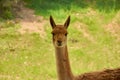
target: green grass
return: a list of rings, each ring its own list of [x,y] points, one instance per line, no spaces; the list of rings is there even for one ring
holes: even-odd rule
[[[32,4],[27,5],[35,10],[37,15],[41,15],[48,20],[48,22],[44,27],[45,29],[46,35],[44,39],[39,36],[40,35],[36,33],[30,34],[25,33],[27,34],[22,35],[17,32],[17,29],[20,28],[20,25],[12,22],[8,20],[9,21],[5,21],[1,20],[0,22],[0,26],[2,26],[2,28],[0,31],[0,80],[57,80],[56,66],[55,59],[54,48],[52,44],[51,31],[52,30],[49,24],[49,20],[48,19],[50,14],[54,17],[56,23],[64,23],[64,22],[68,15],[71,15],[71,23],[68,29],[68,44],[70,60],[73,73],[77,75],[81,73],[99,70],[102,70],[106,68],[116,68],[120,66],[119,62],[120,60],[120,43],[114,35],[108,31],[106,31],[106,27],[104,27],[108,24],[112,25],[112,21],[119,25],[120,19],[115,15],[119,15],[120,11],[118,10],[119,8],[115,11],[113,10],[108,13],[106,12],[104,8],[106,5],[103,6],[103,11],[96,7],[82,1],[79,3],[72,0],[69,1],[62,1],[58,0],[58,4],[55,0],[49,4],[47,1],[41,0],[30,0],[27,2]],[[88,36],[83,35],[87,32]],[[120,35],[119,31],[117,34]],[[73,5],[77,3],[79,4],[75,5]],[[66,3],[66,6],[62,6],[65,5]]]
[[[24,34],[26,35],[15,34],[16,32],[17,33],[15,28],[18,26],[16,24],[14,28],[13,26],[12,29],[8,28],[5,28],[1,30],[2,36],[4,36],[0,38],[0,56],[1,54],[0,60],[1,58],[0,65],[0,79],[3,80],[14,80],[12,79],[21,80],[31,80],[35,79],[36,80],[43,79],[47,80],[49,78],[55,78],[56,74],[55,73],[55,62],[53,58],[50,58],[53,56],[53,52],[52,47],[50,50],[51,45],[50,44],[44,45],[46,44],[44,40],[42,40],[38,34]],[[10,32],[7,32],[8,29],[9,29]],[[48,66],[51,66],[49,69]],[[14,34],[15,35],[11,34],[14,33]],[[50,51],[51,53],[51,54],[49,53]]]

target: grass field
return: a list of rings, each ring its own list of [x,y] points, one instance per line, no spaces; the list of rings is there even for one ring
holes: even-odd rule
[[[106,69],[111,68],[115,68],[120,67],[120,26],[120,15],[119,6],[117,6],[117,2],[109,2],[109,3],[110,5],[105,5],[103,3],[103,7],[98,6],[102,3],[99,1],[101,0],[98,0],[97,4],[91,4],[90,2],[86,3],[83,1],[79,2],[78,0],[75,1],[71,0],[65,0],[67,1],[60,0],[49,3],[51,1],[49,0],[46,1],[42,0],[27,0],[25,1],[29,4],[27,6],[35,10],[37,16],[38,15],[42,15],[46,21],[45,25],[43,26],[45,30],[46,35],[44,38],[40,37],[38,33],[26,34],[22,35],[16,31],[21,27],[18,23],[13,23],[8,20],[0,20],[0,80],[57,80],[56,67],[54,51],[54,48],[52,44],[51,34],[51,30],[52,30],[49,24],[49,15],[53,15],[54,19],[55,19],[56,23],[64,23],[64,22],[68,15],[71,15],[71,23],[68,29],[69,34],[68,35],[68,44],[69,54],[72,70],[75,75],[81,74],[85,72],[89,72],[93,71]],[[109,6],[111,5],[112,3],[113,5],[114,6]]]

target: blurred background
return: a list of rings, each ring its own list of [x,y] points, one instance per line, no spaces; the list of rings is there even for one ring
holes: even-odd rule
[[[75,75],[78,75],[87,72],[98,71],[106,69],[111,69],[120,67],[120,11],[120,0],[0,0],[0,80],[57,80],[56,66],[56,62],[54,52],[54,48],[52,42],[51,28],[49,22],[49,16],[52,15],[57,25],[58,24],[64,24],[65,21],[70,14],[71,17],[71,21],[70,25],[68,29],[69,34],[68,35],[68,47],[71,66],[72,70]]]

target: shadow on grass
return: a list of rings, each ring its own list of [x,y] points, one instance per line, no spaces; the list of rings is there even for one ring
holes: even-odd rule
[[[52,11],[54,11],[62,9],[66,12],[66,11],[70,11],[71,9],[74,10],[79,10],[79,8],[84,8],[91,7],[100,11],[109,12],[115,10],[113,11],[118,11],[120,9],[120,5],[118,4],[120,4],[120,0],[23,0],[26,1],[28,3],[27,6],[35,10],[36,12],[36,14],[40,14],[41,15],[46,16],[50,15]],[[76,8],[78,9],[75,9]]]
[[[83,2],[85,1],[80,0],[82,1],[76,0],[77,1],[71,0],[51,0],[53,1],[49,0],[24,0],[27,1],[28,5],[27,6],[34,9],[36,12],[36,14],[40,14],[44,16],[49,15],[51,14],[51,10],[57,10],[64,9],[62,10],[67,11],[71,10],[72,5],[76,5],[81,7],[82,8],[88,7],[86,6],[88,5]]]
[[[120,5],[118,4],[120,4],[120,0],[96,0],[95,4],[96,2],[96,7],[95,5],[96,9],[97,9],[101,11],[105,10],[103,11],[107,12],[110,12],[114,10],[114,11],[118,11],[120,9]]]

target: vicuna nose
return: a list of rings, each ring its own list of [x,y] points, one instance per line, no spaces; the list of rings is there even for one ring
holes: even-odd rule
[[[57,42],[60,44],[63,42],[59,40]]]

